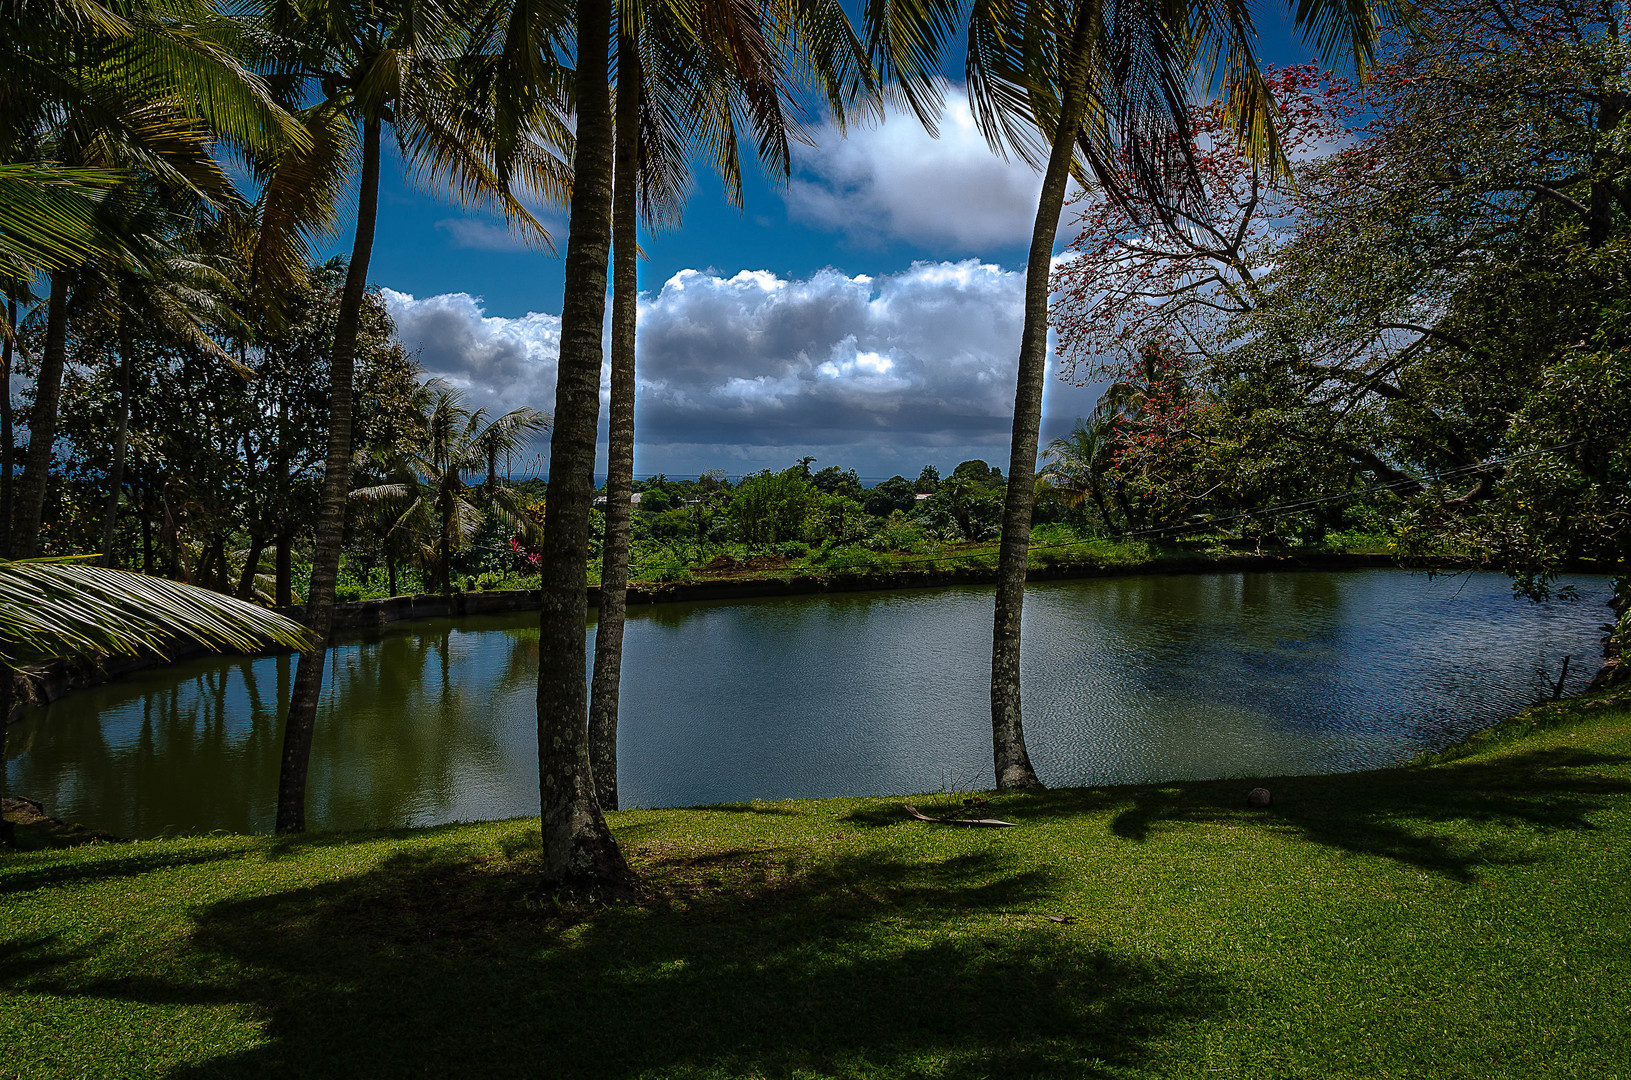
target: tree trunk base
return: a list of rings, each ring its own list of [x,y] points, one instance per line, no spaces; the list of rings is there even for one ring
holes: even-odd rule
[[[997,775],[997,791],[1040,791],[1045,787],[1027,764],[1015,764],[1002,769]]]
[[[546,874],[541,881],[544,889],[560,901],[575,904],[600,904],[631,901],[640,895],[640,879],[628,865],[609,830],[596,814],[594,823],[586,823],[565,840],[565,858],[545,858],[546,865],[564,867],[564,872],[556,875]]]

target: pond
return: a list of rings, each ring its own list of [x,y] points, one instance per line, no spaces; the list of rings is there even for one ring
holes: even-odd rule
[[[1572,689],[1595,673],[1609,589],[1604,578],[1570,578],[1581,598],[1535,605],[1513,598],[1507,579],[1491,573],[1440,577],[1374,570],[1130,577],[1032,584],[1026,596],[1023,683],[1028,744],[1040,776],[1052,786],[1361,770],[1401,762],[1490,724],[1538,698],[1570,654]],[[619,777],[625,806],[678,806],[725,801],[977,789],[991,784],[988,672],[992,589],[973,587],[668,605],[631,609],[626,639]],[[535,614],[398,624],[335,646],[312,753],[308,817],[314,828],[341,829],[497,818],[537,813]],[[71,695],[12,728],[8,783],[58,816],[131,838],[174,832],[271,830],[281,740],[280,711],[292,684],[293,657],[196,658]]]

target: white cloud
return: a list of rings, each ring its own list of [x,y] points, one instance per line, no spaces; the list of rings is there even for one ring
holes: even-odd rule
[[[416,354],[427,375],[442,379],[466,392],[470,405],[501,413],[524,405],[550,412],[553,404],[560,326],[559,316],[533,313],[519,318],[486,317],[479,299],[467,293],[442,294],[421,299],[385,287],[380,292],[406,346]]]
[[[480,220],[475,218],[449,218],[436,221],[434,227],[447,235],[456,247],[479,250],[501,252],[530,250],[537,245],[531,244],[517,231],[508,227],[501,222]]]
[[[990,151],[968,107],[964,87],[942,84],[947,107],[939,122],[940,138],[931,137],[909,112],[890,106],[883,123],[870,127],[852,127],[845,138],[829,123],[816,133],[816,147],[795,149],[796,172],[785,194],[790,217],[813,225],[845,233],[852,241],[866,246],[887,240],[905,241],[931,251],[948,254],[971,254],[1025,247],[1029,243],[1041,185],[1040,173],[1017,159],[1005,161]]]
[[[636,469],[683,474],[720,466],[731,472],[786,465],[806,452],[877,477],[980,456],[1005,468],[1023,300],[1023,274],[974,260],[918,263],[898,274],[873,277],[824,270],[806,279],[788,279],[763,270],[730,275],[684,270],[641,299]],[[552,409],[560,319],[536,313],[517,319],[490,318],[468,293],[423,298],[383,291],[405,342],[429,372],[467,388],[473,403],[501,410],[523,404]],[[1050,381],[1048,436],[1093,406],[1094,393]]]

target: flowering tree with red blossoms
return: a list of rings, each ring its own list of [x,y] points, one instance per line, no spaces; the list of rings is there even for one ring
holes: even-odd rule
[[[1255,163],[1231,134],[1217,102],[1191,108],[1192,150],[1205,197],[1189,209],[1166,206],[1140,195],[1131,184],[1125,204],[1093,191],[1078,202],[1081,231],[1054,272],[1052,318],[1058,350],[1070,376],[1080,382],[1137,370],[1140,350],[1151,337],[1161,337],[1163,353],[1190,362],[1213,355],[1230,319],[1257,306],[1260,281],[1300,218],[1302,196],[1295,182],[1297,171],[1342,145],[1359,103],[1350,83],[1322,74],[1314,64],[1269,70],[1268,83],[1282,116],[1277,128],[1293,177],[1273,174],[1265,163]]]
[[[1278,175],[1255,163],[1230,134],[1216,102],[1191,109],[1192,151],[1205,196],[1190,207],[1173,207],[1134,194],[1125,204],[1092,192],[1078,202],[1081,231],[1054,272],[1052,319],[1066,376],[1075,380],[1111,379],[1094,420],[1107,426],[1103,461],[1078,465],[1101,477],[1127,528],[1171,527],[1197,507],[1235,509],[1259,500],[1272,488],[1266,463],[1243,467],[1239,455],[1228,452],[1238,433],[1203,432],[1210,411],[1197,378],[1217,355],[1237,342],[1241,319],[1263,303],[1262,283],[1303,217],[1305,196],[1297,177],[1349,140],[1348,124],[1359,108],[1353,86],[1306,65],[1269,71],[1268,80],[1281,113],[1280,135],[1293,175]]]

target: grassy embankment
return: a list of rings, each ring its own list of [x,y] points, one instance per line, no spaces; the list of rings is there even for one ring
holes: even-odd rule
[[[411,831],[283,839],[225,836],[42,850],[0,857],[0,1076],[343,1077],[403,1076],[716,1077],[1626,1077],[1631,1060],[1631,698],[1541,707],[1431,763],[1365,774],[1271,780],[1272,809],[1245,809],[1246,780],[1054,792],[992,800],[989,813],[1020,823],[1016,829],[967,830],[907,821],[899,799],[851,799],[612,814],[613,827],[650,886],[643,903],[593,911],[564,911],[533,890],[534,826],[528,820]],[[957,810],[955,797],[925,797],[924,810]]]
[[[904,550],[875,550],[863,544],[781,545],[782,550],[758,549],[741,544],[637,544],[631,555],[631,585],[642,588],[726,580],[817,578],[837,576],[929,577],[950,572],[994,572],[998,560],[998,540],[969,542],[935,542]],[[1034,532],[1028,562],[1032,571],[1067,570],[1072,567],[1131,572],[1207,560],[1236,560],[1256,553],[1255,546],[1218,539],[1159,544],[1145,540],[1083,537],[1067,526],[1046,525]],[[1263,554],[1299,557],[1394,554],[1387,536],[1344,532],[1332,535],[1326,542],[1293,548],[1264,547]],[[538,588],[536,575],[486,573],[466,576],[460,581],[476,588],[502,590]],[[388,595],[382,571],[376,570],[363,581],[348,570],[341,587],[342,599],[378,599]],[[403,573],[398,589],[407,592],[427,590],[417,571]],[[588,584],[599,585],[600,560],[590,559]]]

